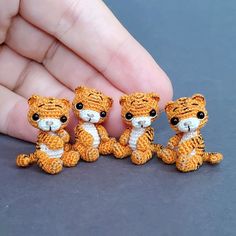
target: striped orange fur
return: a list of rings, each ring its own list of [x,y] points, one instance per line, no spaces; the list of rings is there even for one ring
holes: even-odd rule
[[[217,164],[223,159],[223,155],[219,153],[211,153],[205,152],[205,145],[204,140],[199,130],[207,123],[208,119],[208,113],[206,109],[206,102],[204,96],[200,94],[196,94],[191,97],[187,97],[179,98],[178,100],[169,102],[165,108],[168,120],[172,129],[176,131],[176,135],[169,139],[167,146],[164,148],[157,147],[157,154],[165,163],[170,164],[176,163],[177,169],[183,172],[187,172],[196,170],[202,165],[204,161],[213,164]]]
[[[151,123],[156,119],[159,112],[158,102],[160,97],[154,93],[134,93],[129,95],[125,95],[121,97],[120,102],[122,110],[121,113],[123,120],[128,126],[124,133],[120,136],[119,141],[114,144],[113,153],[116,158],[121,159],[128,156],[131,156],[131,161],[135,164],[139,165],[144,164],[152,158],[154,147],[153,143],[154,135],[154,131],[152,127],[150,127]]]
[[[73,149],[78,152],[83,160],[89,162],[94,162],[99,158],[99,154],[106,155],[112,153],[113,143],[114,145],[115,140],[114,138],[110,138],[106,130],[102,124],[108,116],[109,111],[112,106],[113,101],[111,98],[96,90],[80,86],[75,91],[75,96],[72,106],[74,113],[79,120],[79,124],[75,128],[75,137],[76,141],[74,145],[73,144]]]
[[[62,99],[41,97],[34,95],[28,100],[29,105],[28,120],[31,125],[40,130],[38,136],[36,146],[36,151],[28,155],[24,154],[18,155],[16,162],[17,166],[22,167],[26,167],[34,163],[36,163],[46,172],[50,174],[57,174],[62,170],[63,166],[70,167],[74,166],[78,163],[79,159],[79,153],[70,150],[70,145],[68,144],[70,137],[66,130],[64,129],[68,123],[69,118],[70,104],[68,100]]]

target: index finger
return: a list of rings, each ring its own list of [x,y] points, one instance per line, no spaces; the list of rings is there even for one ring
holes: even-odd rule
[[[157,91],[161,96],[162,104],[171,98],[172,94],[172,88],[169,80],[167,76],[155,62],[148,52],[138,43],[118,21],[102,1],[98,0],[43,0],[38,5],[38,0],[22,0],[20,7],[20,14],[27,20],[57,38],[68,47],[93,66],[107,78],[112,84],[125,93],[133,92],[137,90],[142,91]]]

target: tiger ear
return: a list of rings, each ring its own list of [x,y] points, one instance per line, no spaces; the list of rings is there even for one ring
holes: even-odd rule
[[[128,97],[128,95],[125,95],[121,96],[121,97],[119,101],[120,105],[122,106],[127,99]]]
[[[201,94],[194,94],[192,97],[192,99],[197,101],[204,105],[206,105],[206,101],[204,96]]]
[[[40,97],[41,96],[36,95],[32,95],[28,100],[28,104],[31,105],[35,103]]]
[[[71,104],[70,104],[69,100],[62,98],[64,99],[60,99],[65,106],[69,109],[71,108]]]
[[[152,98],[158,102],[160,101],[160,98],[158,94],[156,93],[149,93],[148,95]]]
[[[75,93],[77,93],[77,94],[81,92],[85,89],[87,89],[83,86],[78,86],[80,87],[75,88]]]
[[[167,113],[171,111],[174,107],[175,106],[175,102],[174,101],[170,101],[166,103],[168,104],[165,105],[165,112],[167,112]]]

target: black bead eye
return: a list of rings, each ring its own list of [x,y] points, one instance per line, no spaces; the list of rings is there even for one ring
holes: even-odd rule
[[[197,118],[199,119],[203,119],[205,116],[204,112],[201,111],[197,113]]]
[[[171,117],[170,123],[173,125],[177,125],[179,123],[179,119],[177,117],[173,117],[172,119]]]
[[[149,114],[150,114],[151,117],[155,117],[156,115],[157,114],[155,109],[152,109]]]
[[[64,123],[67,121],[67,117],[66,116],[62,116],[60,119],[61,122]]]
[[[32,116],[32,119],[35,121],[39,120],[39,115],[36,113],[35,112]]]
[[[76,104],[76,109],[81,110],[83,108],[83,104],[81,102]]]
[[[127,120],[131,120],[133,117],[133,115],[129,112],[127,113],[126,113],[125,117]]]
[[[104,111],[103,110],[100,114],[100,115],[102,118],[106,117],[106,112]]]

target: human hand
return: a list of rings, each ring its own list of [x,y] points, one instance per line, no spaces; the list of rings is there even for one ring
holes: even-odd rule
[[[120,114],[119,97],[124,93],[129,93],[137,91],[149,92],[151,91],[159,93],[161,97],[161,108],[172,96],[172,87],[168,78],[148,53],[125,29],[101,0],[20,0],[0,0],[0,7],[0,112],[1,116],[0,123],[0,132],[22,139],[35,142],[37,131],[28,124],[26,116],[28,108],[27,99],[33,94],[72,99],[74,95],[73,91],[77,86],[82,85],[95,88],[114,98],[114,104],[106,125],[111,136],[118,136],[123,128]],[[76,121],[73,116],[69,127],[75,126]]]

